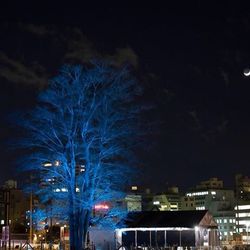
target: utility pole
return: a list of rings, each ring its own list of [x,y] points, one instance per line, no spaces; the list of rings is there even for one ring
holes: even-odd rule
[[[30,223],[29,227],[30,225],[29,230],[30,228],[29,233],[29,240],[32,245],[33,241],[33,218],[32,220],[33,214],[33,195],[31,190],[30,199],[30,218],[29,223]]]

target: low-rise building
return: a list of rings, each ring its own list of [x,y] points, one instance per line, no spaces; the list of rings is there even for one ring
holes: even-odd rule
[[[231,242],[234,240],[233,236],[236,231],[236,225],[235,212],[230,210],[228,211],[218,211],[214,217],[214,218],[218,225],[218,227],[220,234],[220,239],[223,241],[227,242]]]
[[[158,207],[160,211],[178,211],[180,208],[180,196],[178,187],[171,187],[167,189],[167,191],[153,196],[153,205],[157,206]]]
[[[212,178],[207,181],[204,181],[197,185],[196,188],[186,193],[184,197],[181,198],[181,210],[207,210],[213,215],[217,222],[220,233],[220,237],[222,241],[227,241],[233,240],[233,234],[236,233],[236,221],[234,208],[235,204],[235,198],[233,190],[223,188],[223,182],[216,178]]]
[[[116,231],[116,245],[118,249],[121,246],[125,246],[129,248],[133,246],[140,248],[147,248],[151,247],[160,248],[175,247],[179,246],[180,249],[195,248],[200,249],[209,248],[214,249],[220,246],[217,224],[211,215],[208,211],[144,211],[142,212],[138,212],[128,213],[127,217],[123,219],[120,225],[118,224]]]

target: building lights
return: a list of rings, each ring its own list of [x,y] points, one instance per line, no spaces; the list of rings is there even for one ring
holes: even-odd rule
[[[199,196],[208,195],[208,191],[201,191],[203,192],[198,192],[188,193],[185,195],[191,197],[194,196]]]
[[[244,217],[250,217],[250,212],[248,213],[239,213],[237,214],[239,218],[240,216],[241,218]]]
[[[250,205],[237,205],[239,206],[235,206],[235,210],[245,210],[250,209]]]
[[[205,206],[200,206],[202,207],[196,207],[196,210],[205,210]]]
[[[44,163],[43,166],[46,167],[51,167],[52,165],[52,163]]]
[[[177,209],[178,207],[179,206],[175,204],[171,204],[170,207],[174,209]]]
[[[59,166],[60,164],[60,163],[57,159],[54,163],[55,166]]]
[[[132,185],[131,190],[135,191],[139,189],[138,188],[137,186],[133,186]]]
[[[250,225],[250,220],[240,220],[239,223],[239,225],[245,225],[243,226],[247,225]]]

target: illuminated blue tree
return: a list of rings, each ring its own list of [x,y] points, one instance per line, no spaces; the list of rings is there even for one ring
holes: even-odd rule
[[[107,204],[107,202],[121,199],[123,195],[122,188],[131,176],[131,163],[133,158],[132,149],[138,142],[140,135],[138,128],[138,117],[142,108],[136,104],[137,97],[141,95],[141,90],[137,83],[130,75],[126,67],[119,69],[113,67],[103,62],[95,62],[87,67],[75,66],[65,66],[60,70],[60,74],[49,82],[48,88],[39,95],[39,103],[35,109],[25,116],[21,123],[22,127],[26,130],[26,136],[21,141],[21,146],[29,152],[23,163],[25,170],[31,171],[38,176],[36,191],[44,203],[51,204],[51,210],[54,216],[63,217],[68,220],[70,229],[70,250],[77,250],[82,249],[86,242],[86,235],[91,222],[95,223],[100,222],[106,225],[112,222],[121,215],[121,210],[115,206],[111,206],[103,218],[93,217],[93,207],[98,204]]]

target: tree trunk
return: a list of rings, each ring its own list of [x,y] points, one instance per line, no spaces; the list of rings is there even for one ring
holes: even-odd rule
[[[74,215],[72,212],[69,216],[69,222],[70,238],[70,250],[77,250],[75,243],[75,226],[74,219],[75,221]]]
[[[89,210],[85,210],[84,212],[83,210],[83,217],[81,229],[83,238],[83,245],[85,248],[87,241],[86,243],[87,239],[89,226],[90,216],[90,212]]]
[[[73,213],[69,216],[70,220],[69,219],[70,229],[70,250],[81,250],[85,248],[86,246],[87,235],[89,226],[90,215],[90,211],[88,210],[79,210],[73,214]]]

